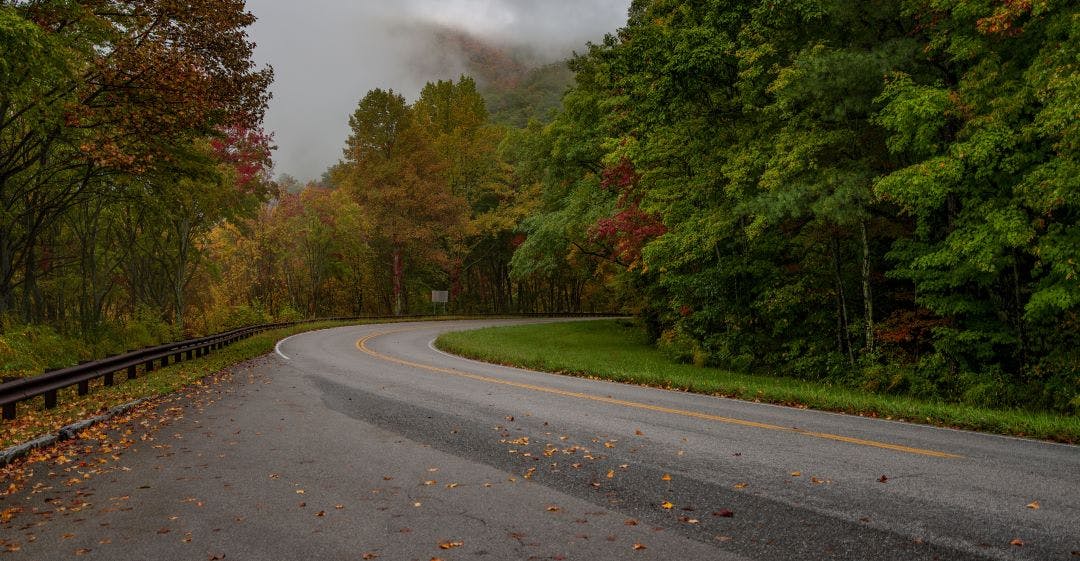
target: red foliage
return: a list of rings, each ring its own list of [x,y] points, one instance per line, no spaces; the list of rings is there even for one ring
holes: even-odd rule
[[[929,351],[930,343],[933,339],[932,333],[935,328],[947,326],[951,323],[949,319],[936,316],[933,312],[923,308],[912,310],[900,310],[895,312],[884,321],[880,323],[875,331],[877,340],[884,345],[895,349],[908,356],[909,360]]]
[[[590,230],[590,240],[597,243],[602,243],[612,248],[614,258],[631,267],[640,261],[642,248],[651,240],[666,233],[667,229],[658,215],[642,211],[640,207],[641,194],[636,190],[640,177],[630,160],[624,158],[618,165],[605,169],[602,175],[601,184],[604,189],[620,193],[617,204],[618,212],[612,217],[601,219]]]
[[[605,169],[602,174],[601,185],[606,190],[624,193],[636,186],[640,178],[631,162],[624,157],[617,166],[611,167]]]
[[[237,185],[243,191],[248,192],[253,191],[256,183],[267,179],[272,166],[271,153],[275,147],[272,145],[273,135],[260,129],[254,129],[242,126],[232,126],[221,131],[222,137],[213,139],[211,143],[217,157],[223,162],[233,167],[237,173]]]

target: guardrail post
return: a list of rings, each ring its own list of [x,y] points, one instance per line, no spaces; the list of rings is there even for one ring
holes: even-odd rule
[[[46,409],[52,409],[57,407],[58,396],[56,390],[52,390],[44,393],[43,395]]]
[[[144,372],[147,373],[152,372],[154,369],[154,362],[153,360],[149,360],[145,363],[144,368]]]
[[[189,349],[187,352],[187,360],[191,360],[195,358],[194,353],[194,349]]]
[[[161,368],[164,368],[168,366],[169,362],[169,355],[166,355],[161,358]]]
[[[89,381],[81,381],[78,383],[78,387],[77,391],[79,396],[85,396],[89,394]]]
[[[133,365],[128,367],[126,375],[128,380],[132,380],[137,378],[137,366]]]
[[[4,420],[14,420],[16,417],[17,409],[16,411],[17,403],[8,403],[3,405],[2,416]]]
[[[110,372],[103,375],[103,382],[106,387],[111,387],[114,383],[114,373]]]

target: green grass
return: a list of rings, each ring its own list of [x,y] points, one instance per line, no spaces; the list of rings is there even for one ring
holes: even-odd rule
[[[569,375],[604,379],[633,384],[830,411],[1071,443],[1080,442],[1080,417],[1028,411],[991,409],[960,404],[926,401],[904,396],[884,395],[844,387],[777,376],[751,375],[674,363],[649,343],[639,327],[623,319],[492,328],[444,334],[435,343],[440,349],[474,359]]]

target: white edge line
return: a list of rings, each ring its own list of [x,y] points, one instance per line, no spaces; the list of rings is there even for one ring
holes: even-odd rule
[[[287,356],[281,351],[281,345],[286,341],[297,335],[292,335],[294,336],[287,337],[279,341],[275,346],[275,352],[285,360],[292,360]]]
[[[489,367],[507,367],[498,364],[476,360],[453,354],[440,350],[434,345],[438,337],[435,337],[429,341],[428,346],[429,349],[441,355],[458,360]],[[514,367],[508,367],[518,370],[523,370],[530,373],[549,374],[554,374],[551,373]]]

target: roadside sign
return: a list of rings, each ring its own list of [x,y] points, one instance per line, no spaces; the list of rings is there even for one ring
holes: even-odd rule
[[[449,299],[449,291],[441,291],[433,290],[431,298],[432,298],[432,303],[440,303],[444,304],[448,303]]]

